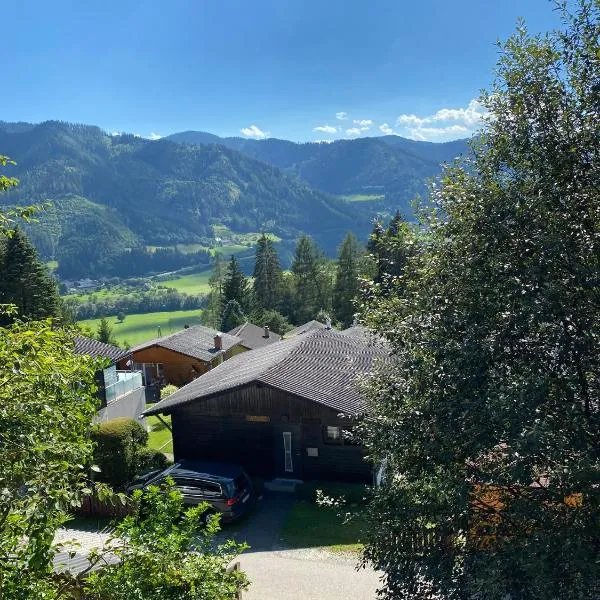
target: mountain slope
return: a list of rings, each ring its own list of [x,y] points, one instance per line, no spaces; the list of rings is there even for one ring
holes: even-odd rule
[[[203,145],[217,143],[278,167],[296,175],[313,187],[332,194],[341,195],[385,195],[385,208],[389,210],[399,209],[409,216],[411,212],[409,204],[416,194],[423,194],[426,180],[439,174],[441,164],[468,152],[467,139],[440,144],[410,140],[397,136],[340,140],[330,143],[309,143],[299,144],[280,139],[253,140],[234,137],[222,138],[203,132],[188,131],[171,135],[168,139],[184,144]]]
[[[111,136],[96,127],[54,122],[46,122],[29,128],[0,123],[0,150],[18,162],[9,172],[20,179],[20,186],[10,193],[0,196],[0,203],[11,204],[51,201],[54,207],[48,215],[52,225],[42,216],[40,225],[33,228],[32,233],[45,255],[65,259],[64,247],[74,248],[67,260],[74,260],[73,252],[78,252],[81,261],[94,256],[90,263],[94,269],[101,269],[114,249],[142,245],[168,246],[178,243],[197,243],[208,245],[214,244],[213,225],[225,225],[235,232],[271,231],[290,243],[302,232],[311,234],[329,253],[333,252],[347,230],[352,230],[363,236],[369,231],[369,211],[310,188],[306,184],[274,167],[222,146],[197,146],[177,144],[168,140],[151,141],[130,135]],[[79,227],[83,239],[77,240]]]

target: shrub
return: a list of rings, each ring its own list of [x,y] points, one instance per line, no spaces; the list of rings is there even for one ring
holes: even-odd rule
[[[92,431],[92,439],[96,445],[94,452],[94,460],[100,471],[96,478],[100,481],[107,483],[116,489],[123,489],[128,482],[132,480],[139,468],[140,458],[140,453],[144,452],[145,447],[148,440],[148,433],[136,420],[128,418],[118,418],[95,425]]]
[[[161,400],[169,396],[178,390],[178,387],[172,384],[168,384],[162,388],[160,392],[160,396]]]
[[[142,474],[154,470],[164,470],[169,464],[167,457],[161,452],[147,447],[145,447],[140,449],[137,455],[138,461],[136,467],[136,474]]]

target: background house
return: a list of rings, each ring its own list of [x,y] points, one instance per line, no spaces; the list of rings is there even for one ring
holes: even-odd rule
[[[268,326],[263,327],[247,322],[227,332],[228,334],[241,338],[241,345],[246,349],[251,350],[265,346],[281,340],[281,336],[278,334],[271,331]]]
[[[210,370],[228,358],[246,350],[241,344],[240,338],[203,326],[194,326],[182,330],[173,334],[148,341],[135,347],[130,350],[135,369],[142,371],[144,384],[149,385],[156,383],[164,384],[168,383],[181,386],[191,381]]]
[[[298,335],[322,329],[326,329],[329,327],[327,325],[315,320],[312,320],[308,322],[294,328],[287,332],[284,336],[285,339],[289,339]]]
[[[97,372],[96,377],[98,388],[97,393],[101,400],[101,407],[97,415],[96,421],[104,421],[120,417],[127,417],[136,419],[143,423],[144,419],[140,417],[146,405],[145,389],[143,385],[141,372],[129,369],[123,370],[117,370],[117,362],[127,362],[128,352],[115,346],[103,343],[91,338],[79,336],[75,338],[75,350],[78,354],[107,359],[107,366]]]
[[[388,353],[383,347],[330,330],[316,330],[235,357],[189,384],[148,410],[146,414],[171,414],[175,459],[217,460],[241,464],[251,473],[268,477],[368,481],[372,479],[371,465],[365,461],[363,449],[346,435],[351,430],[354,417],[361,413],[364,407],[356,377],[369,371],[377,359],[387,359]]]

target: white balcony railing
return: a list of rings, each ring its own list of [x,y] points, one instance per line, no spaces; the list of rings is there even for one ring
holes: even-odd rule
[[[108,404],[129,393],[137,389],[142,387],[142,373],[139,371],[117,371],[117,381],[113,384],[105,388],[106,403]]]

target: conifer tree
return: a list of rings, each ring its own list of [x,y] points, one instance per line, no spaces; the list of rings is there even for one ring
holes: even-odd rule
[[[254,280],[253,286],[254,300],[258,308],[269,310],[277,308],[281,304],[281,299],[280,295],[282,282],[282,271],[280,267],[278,254],[271,239],[263,233],[257,243],[255,264],[253,276]]]
[[[0,249],[0,304],[14,304],[17,308],[17,316],[29,320],[38,320],[48,317],[60,317],[60,300],[56,284],[40,261],[37,252],[21,229],[15,228],[6,239]],[[9,318],[5,314],[4,321]]]
[[[104,316],[99,323],[97,332],[96,336],[98,341],[102,342],[106,344],[117,345],[113,330],[108,321]]]
[[[313,319],[320,310],[329,310],[329,299],[330,283],[323,254],[308,236],[304,235],[299,240],[296,247],[292,269],[294,279],[295,303],[294,319],[298,323]]]
[[[228,301],[222,313],[221,330],[227,332],[244,323],[246,320],[244,313],[238,301],[234,299]]]
[[[223,304],[225,305],[231,301],[237,302],[241,309],[245,309],[249,308],[249,287],[247,279],[240,268],[236,257],[232,255],[226,269],[223,281]]]
[[[335,283],[333,291],[333,306],[335,317],[345,327],[349,327],[352,323],[356,311],[354,301],[359,291],[359,269],[362,252],[358,240],[352,233],[348,233],[343,242],[339,252]]]
[[[212,273],[209,281],[210,291],[208,297],[207,306],[203,314],[203,322],[210,327],[219,328],[220,326],[224,302],[223,303],[224,295],[223,291],[224,279],[224,270],[221,255],[218,251],[214,257]]]

